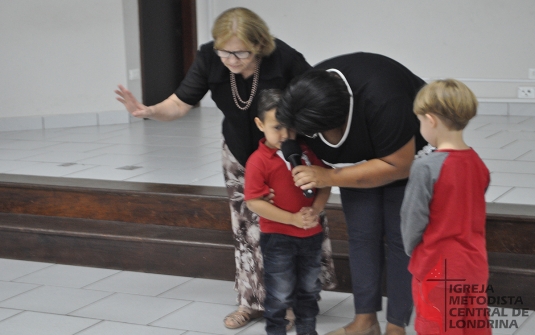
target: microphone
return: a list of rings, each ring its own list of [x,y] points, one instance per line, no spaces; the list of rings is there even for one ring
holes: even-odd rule
[[[287,139],[286,141],[282,142],[281,146],[281,150],[286,161],[290,163],[293,168],[297,166],[302,165],[301,162],[302,151],[299,145],[295,140]],[[303,191],[304,196],[308,198],[313,197],[314,193],[313,189],[307,189]]]

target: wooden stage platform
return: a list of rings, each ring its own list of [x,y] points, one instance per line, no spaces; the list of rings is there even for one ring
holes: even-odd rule
[[[230,216],[224,188],[43,177],[0,174],[0,257],[5,258],[97,267],[194,277],[230,280],[234,280],[234,250],[230,227]],[[535,309],[535,206],[487,204],[487,247],[489,253],[491,296],[498,298],[494,306]],[[342,210],[337,196],[333,195],[327,207],[336,269],[339,282],[338,291],[350,292],[347,234]],[[518,305],[518,296],[524,304]]]

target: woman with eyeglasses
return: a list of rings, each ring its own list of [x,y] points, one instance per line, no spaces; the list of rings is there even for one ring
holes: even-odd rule
[[[388,301],[386,316],[387,322],[385,335],[404,334],[412,312],[411,275],[407,269],[409,258],[405,253],[401,237],[400,210],[411,165],[417,152],[427,144],[419,133],[419,121],[412,111],[413,101],[418,91],[426,83],[400,63],[381,55],[361,52],[334,57],[322,62],[289,84],[282,96],[276,116],[282,124],[302,135],[306,143],[317,156],[333,168],[298,166],[292,170],[296,185],[304,189],[339,186],[349,239],[349,255],[355,315],[353,322],[327,335],[382,335],[376,313],[382,309],[382,280],[384,271]]]
[[[121,86],[116,90],[117,98],[133,116],[163,121],[178,119],[186,114],[210,91],[213,100],[224,115],[222,130],[223,137],[222,152],[223,169],[230,202],[232,228],[236,242],[235,254],[236,266],[235,286],[239,308],[224,319],[224,323],[227,328],[238,328],[246,325],[249,321],[262,315],[265,293],[263,285],[263,263],[259,243],[260,234],[257,215],[251,212],[244,203],[244,166],[249,156],[257,149],[259,141],[263,136],[256,126],[254,120],[257,114],[257,100],[258,92],[265,89],[284,89],[293,78],[308,70],[310,66],[302,55],[282,41],[275,38],[271,35],[265,22],[255,13],[245,8],[233,8],[224,12],[216,19],[212,31],[213,41],[201,46],[191,67],[175,93],[161,103],[151,106],[146,106],[136,100],[129,90]],[[330,241],[326,236],[322,256],[323,272],[322,278],[323,288],[333,288],[336,282],[331,254]],[[293,314],[288,315],[290,329],[293,325]]]

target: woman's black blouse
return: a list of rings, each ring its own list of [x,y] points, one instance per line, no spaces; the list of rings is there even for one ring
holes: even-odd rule
[[[213,51],[213,42],[208,43],[201,46],[191,67],[175,93],[179,99],[188,104],[194,105],[200,101],[210,89],[212,99],[224,115],[222,130],[223,136],[231,152],[241,165],[244,166],[249,156],[257,149],[259,140],[263,137],[263,133],[258,130],[254,122],[257,112],[257,105],[259,92],[264,89],[276,88],[283,90],[294,77],[300,75],[311,67],[300,53],[282,41],[276,39],[276,48],[272,54],[263,58],[261,63],[258,90],[249,109],[245,111],[238,109],[233,100],[230,83],[230,72],[224,65],[221,60]],[[245,79],[240,75],[236,75],[236,81],[239,93],[243,100],[248,100],[252,86],[253,76]]]
[[[353,164],[366,160],[388,156],[402,147],[414,136],[416,141],[416,152],[427,144],[419,132],[419,122],[413,111],[413,102],[416,95],[425,82],[401,64],[385,56],[369,53],[359,52],[335,57],[316,65],[315,69],[336,69],[344,75],[353,93],[353,114],[348,136],[343,144],[336,148],[329,146],[318,137],[314,139],[305,138],[308,145],[319,158],[331,164]]]

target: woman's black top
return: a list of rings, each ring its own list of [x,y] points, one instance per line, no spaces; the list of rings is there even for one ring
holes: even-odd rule
[[[339,56],[322,62],[314,67],[318,69],[337,69],[345,78],[353,95],[352,119],[346,130],[347,136],[343,142],[337,147],[330,145],[319,136],[314,139],[305,138],[306,142],[319,158],[332,165],[353,164],[363,161],[387,156],[395,152],[403,146],[414,136],[416,137],[416,152],[427,144],[420,134],[419,129],[419,122],[413,111],[413,101],[417,93],[425,82],[399,63],[387,57],[381,55],[361,52]]]
[[[249,156],[257,149],[259,141],[264,135],[258,130],[254,122],[257,112],[257,105],[259,92],[264,89],[276,88],[283,90],[294,77],[301,74],[311,67],[302,55],[282,41],[276,39],[276,48],[272,54],[261,59],[258,89],[252,103],[246,111],[238,109],[232,97],[230,81],[230,72],[224,65],[221,60],[213,51],[213,42],[208,43],[201,46],[191,67],[175,93],[179,99],[188,104],[194,105],[202,99],[208,90],[210,90],[212,99],[224,115],[222,130],[224,138],[231,152],[241,165],[244,166]],[[237,87],[241,98],[245,100],[249,98],[252,86],[253,76],[245,79],[240,75],[236,75]]]

